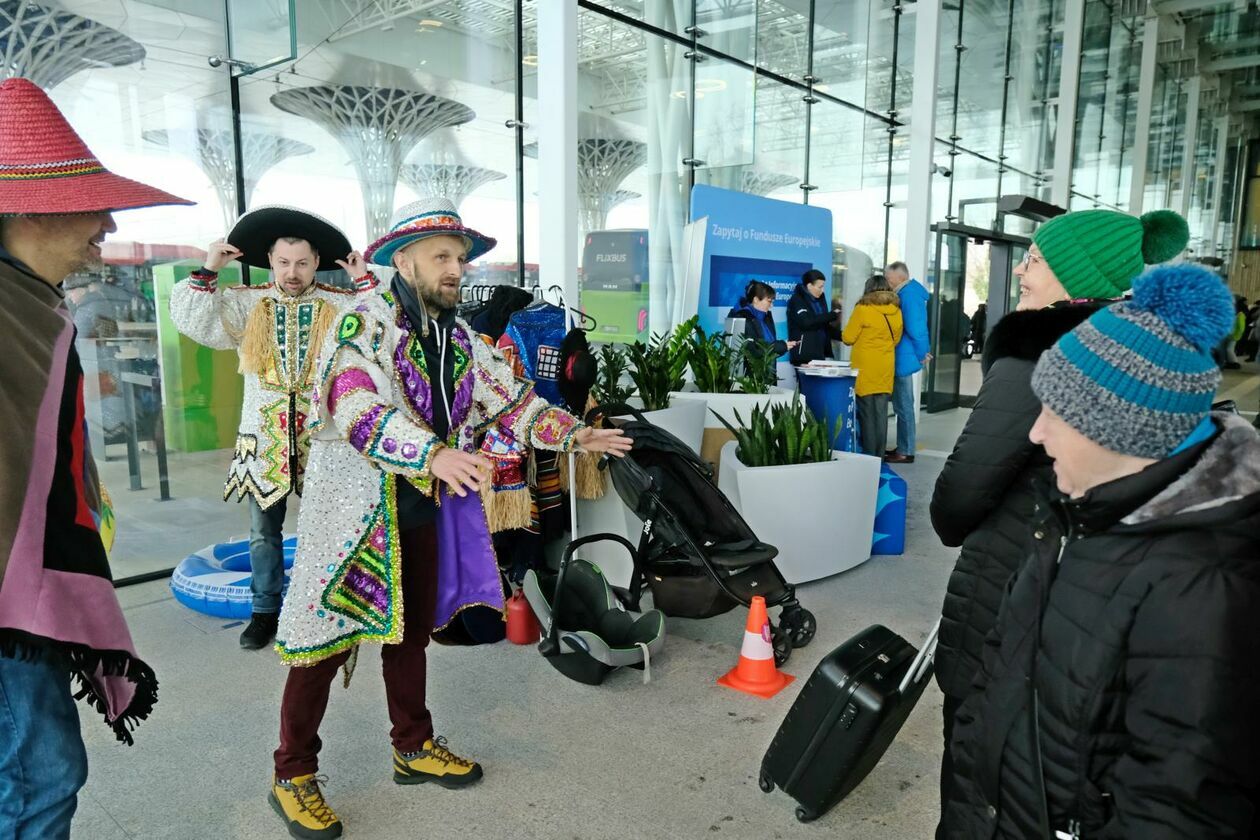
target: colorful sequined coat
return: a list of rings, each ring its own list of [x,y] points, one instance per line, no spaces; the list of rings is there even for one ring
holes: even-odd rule
[[[254,308],[264,306],[271,326],[270,356],[261,374],[246,371],[240,424],[233,456],[224,487],[224,501],[251,496],[264,511],[294,491],[301,495],[310,439],[306,428],[320,337],[312,334],[314,326],[330,318],[321,311],[326,307],[335,307],[334,317],[367,296],[376,294],[377,279],[371,273],[358,281],[356,293],[316,283],[300,296],[290,296],[273,284],[218,288],[215,274],[202,270],[174,287],[170,305],[172,320],[179,331],[200,344],[216,349],[239,350]]]
[[[466,323],[456,319],[447,349],[455,355],[450,435],[440,442],[431,430],[435,399],[419,338],[390,293],[365,301],[345,315],[324,346],[310,424],[313,437],[305,493],[299,519],[299,541],[289,590],[282,609],[276,646],[284,662],[296,665],[310,664],[365,642],[398,643],[403,638],[400,547],[395,483],[408,480],[425,493],[435,492],[430,464],[441,447],[454,447],[472,453],[479,435],[495,426],[538,448],[565,451],[574,448],[580,421],[536,395],[530,381],[518,379],[501,355],[481,341]],[[433,629],[442,629],[464,608],[481,604],[503,609],[504,597],[483,504],[477,495],[458,497],[438,487],[438,589]]]

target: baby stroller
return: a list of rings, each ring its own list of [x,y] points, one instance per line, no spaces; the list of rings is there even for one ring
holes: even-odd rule
[[[655,608],[670,617],[705,618],[725,613],[740,605],[748,607],[753,596],[762,595],[768,607],[781,607],[778,623],[771,626],[776,664],[786,663],[793,649],[806,646],[816,634],[816,618],[796,601],[794,587],[786,582],[773,562],[779,549],[760,541],[713,481],[711,467],[675,436],[647,421],[639,411],[624,405],[593,407],[586,418],[590,424],[598,417],[621,430],[634,441],[632,451],[624,458],[603,458],[599,468],[609,470],[616,493],[644,524],[634,556],[635,573],[625,598],[628,608],[637,612],[644,582],[651,591]]]

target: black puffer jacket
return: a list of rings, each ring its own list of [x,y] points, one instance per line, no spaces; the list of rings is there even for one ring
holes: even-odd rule
[[[1077,500],[1040,503],[1034,518],[1035,551],[1014,580],[986,649],[977,689],[959,710],[953,742],[956,778],[943,823],[945,838],[1039,838],[1041,787],[1035,761],[1032,686],[1035,691],[1050,829],[1088,840],[1186,840],[1254,836],[1254,803],[1260,770],[1260,437],[1244,420],[1224,413],[1215,417],[1222,430],[1209,441],[1133,475],[1099,487]]]
[[[1041,409],[1031,389],[1031,374],[1040,355],[1097,309],[1090,304],[1011,313],[996,325],[986,345],[984,380],[971,415],[937,481],[930,509],[934,528],[945,546],[963,546],[948,585],[936,658],[936,677],[943,692],[961,700],[969,691],[977,670],[984,638],[993,625],[1007,582],[1030,551],[1034,484],[1049,485],[1052,478],[1050,463],[1042,448],[1029,442],[1028,434]]]
[[[799,365],[820,359],[829,358],[831,354],[830,339],[839,340],[839,331],[840,314],[827,308],[826,301],[814,298],[808,293],[803,284],[798,284],[788,303],[787,318],[789,340],[800,342],[790,356],[792,364]]]

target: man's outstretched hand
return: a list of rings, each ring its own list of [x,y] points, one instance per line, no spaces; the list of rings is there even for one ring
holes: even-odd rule
[[[587,427],[579,431],[576,436],[576,441],[581,449],[589,452],[606,453],[615,457],[623,457],[632,449],[632,441],[620,429],[598,429]]]
[[[450,486],[458,496],[463,497],[470,492],[479,492],[482,486],[488,486],[493,476],[493,468],[489,460],[482,456],[451,448],[442,448],[434,457],[429,470],[432,476]]]

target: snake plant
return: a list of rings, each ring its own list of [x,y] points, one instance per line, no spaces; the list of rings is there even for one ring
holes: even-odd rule
[[[754,407],[747,422],[734,409],[735,426],[714,411],[713,413],[736,438],[737,444],[736,455],[743,464],[752,467],[780,466],[831,461],[831,438],[825,421],[815,418],[796,394],[791,403]]]

